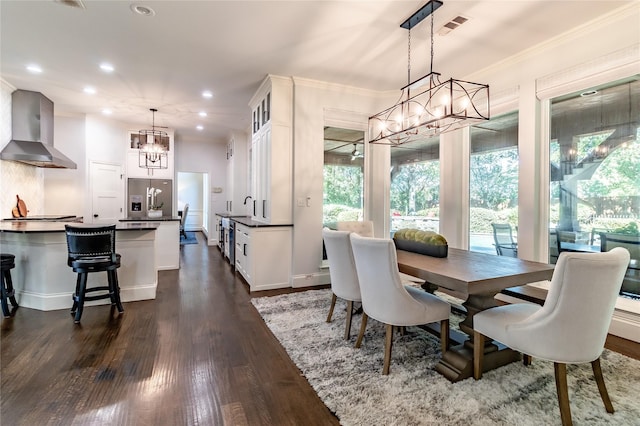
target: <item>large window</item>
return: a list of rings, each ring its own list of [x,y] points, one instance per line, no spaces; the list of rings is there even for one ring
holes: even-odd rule
[[[336,221],[363,220],[364,213],[363,209],[364,167],[364,132],[360,130],[353,130],[330,127],[326,127],[324,131],[324,167],[323,174],[324,178],[323,189],[323,224],[332,228]]]
[[[640,215],[640,146],[639,137],[640,103],[640,82],[637,78],[599,87],[551,100],[550,167],[550,261],[555,262],[560,251],[606,251],[617,245],[623,245],[630,251],[632,260],[623,287],[624,292],[640,294],[640,275],[637,270],[640,259],[640,237],[637,226]]]
[[[514,112],[494,118],[487,122],[471,127],[469,188],[470,194],[469,204],[470,208],[469,244],[470,250],[517,257],[518,189],[518,113]],[[506,247],[509,242],[513,238],[513,248]],[[498,246],[495,241],[494,232],[498,234]],[[497,227],[495,232],[492,224],[504,225]],[[507,224],[511,229],[511,238],[509,234]],[[499,245],[505,245],[501,251]]]
[[[391,235],[400,228],[414,228],[439,232],[439,201],[440,179],[439,144],[439,137],[435,137],[424,140],[391,147],[391,154],[390,223]]]

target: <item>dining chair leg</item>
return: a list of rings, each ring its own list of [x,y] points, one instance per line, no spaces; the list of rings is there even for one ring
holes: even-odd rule
[[[560,411],[562,424],[564,426],[571,426],[572,423],[570,407],[568,395],[567,370],[566,364],[562,363],[554,363],[554,367],[556,386]]]
[[[346,322],[346,326],[344,339],[349,341],[350,335],[351,325],[353,314],[353,301],[349,300],[348,302],[347,300]]]
[[[527,354],[523,354],[523,364],[526,366],[530,366],[532,363],[532,356]]]
[[[485,339],[484,335],[479,332],[474,330],[474,334],[473,343],[474,347],[473,352],[474,372],[473,370],[474,379],[478,380],[482,378],[483,370],[484,343]]]
[[[386,323],[385,351],[384,356],[383,375],[387,375],[389,374],[391,354],[393,341],[393,332],[394,326]]]
[[[449,319],[440,321],[440,332],[441,352],[444,354],[448,350],[450,345],[449,341],[450,335],[450,328]]]
[[[334,310],[337,299],[337,296],[334,294],[332,294],[332,297],[331,304],[327,319],[326,318],[326,322],[331,322],[332,315]]]
[[[484,335],[480,332],[473,330],[473,378],[476,380],[480,380],[482,377],[482,366],[484,359]]]
[[[593,371],[599,391],[607,412],[609,413],[613,413],[614,409],[606,388],[601,368],[600,362],[600,358],[598,358],[591,362]]]
[[[356,348],[360,348],[366,327],[368,319],[368,315],[367,314],[363,312],[361,325],[358,337],[355,346]]]

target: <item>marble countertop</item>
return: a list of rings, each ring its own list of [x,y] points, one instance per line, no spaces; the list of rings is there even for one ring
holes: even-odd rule
[[[176,216],[168,216],[154,217],[152,218],[147,216],[133,217],[130,216],[119,220],[121,222],[152,222],[175,221],[180,221],[182,217]]]
[[[35,221],[2,221],[0,224],[0,232],[25,233],[60,232],[65,232],[65,222]],[[157,229],[161,224],[157,221],[153,222],[149,221],[147,222],[120,222],[115,224],[118,231],[153,230]],[[105,226],[110,224],[80,223],[72,223],[72,226],[84,227]]]
[[[232,214],[225,212],[216,212],[218,213],[214,213],[214,215],[224,218],[230,218],[243,217],[247,217],[246,215],[242,215]]]
[[[269,224],[257,221],[252,220],[251,217],[245,216],[238,216],[234,217],[230,217],[230,220],[235,221],[233,222],[239,223],[248,227],[256,228],[261,227],[292,227],[292,224]]]

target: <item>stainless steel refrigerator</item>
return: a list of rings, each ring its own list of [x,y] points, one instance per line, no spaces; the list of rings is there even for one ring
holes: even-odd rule
[[[129,217],[146,217],[151,203],[155,201],[156,206],[161,204],[162,216],[173,216],[172,200],[173,186],[173,181],[169,179],[157,179],[129,178],[127,189],[127,208]]]

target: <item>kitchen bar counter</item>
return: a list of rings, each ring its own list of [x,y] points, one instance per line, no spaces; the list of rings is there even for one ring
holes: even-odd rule
[[[0,224],[0,232],[19,233],[24,233],[61,232],[65,232],[65,224],[69,224],[73,226],[102,226],[109,225],[104,223],[98,224],[87,224],[75,222],[43,221],[25,221],[15,220],[7,221],[3,220]],[[156,230],[160,225],[159,221],[149,222],[116,223],[116,230],[120,231],[135,230]]]
[[[141,222],[139,221],[148,222],[158,222],[175,221],[179,221],[182,219],[178,216],[170,216],[152,217],[144,216],[134,217],[130,216],[119,220],[121,222]]]
[[[64,222],[32,221],[1,221],[0,226],[0,243],[3,252],[14,254],[16,267],[11,272],[17,300],[20,306],[40,310],[70,309],[72,304],[71,296],[75,287],[77,276],[67,264],[67,249]],[[121,290],[122,302],[155,299],[158,278],[157,233],[164,223],[173,223],[176,229],[175,244],[179,246],[178,222],[125,222],[116,224],[116,250],[122,257],[121,266],[118,270],[118,277]],[[106,285],[107,273],[89,274],[89,285]],[[106,304],[110,301],[102,299],[85,304]],[[91,224],[73,223],[74,226],[97,226],[102,224]]]
[[[244,215],[237,215],[225,212],[220,212],[222,213],[214,213],[214,215],[224,218],[243,217],[248,217]]]
[[[230,216],[229,218],[235,222],[242,224],[248,227],[254,228],[263,227],[292,227],[292,224],[269,224],[253,220],[247,216]]]

